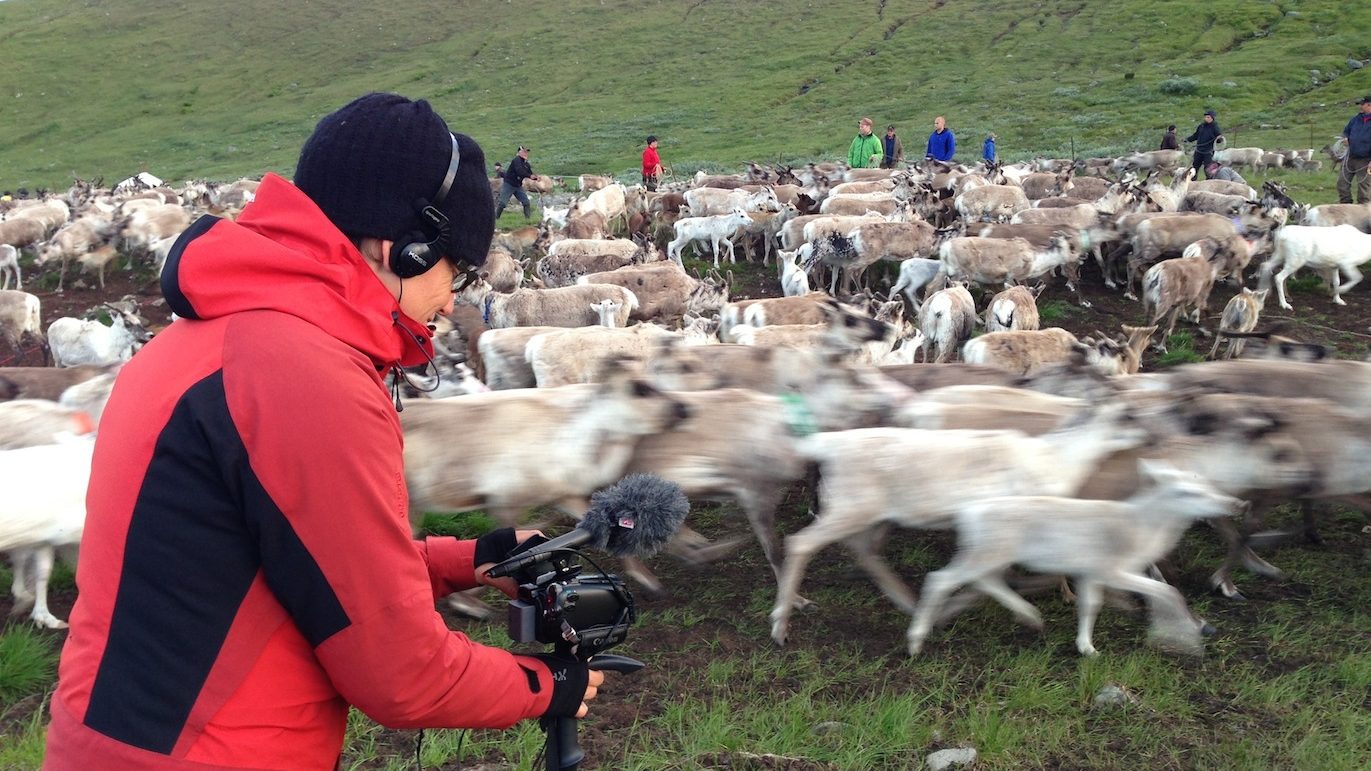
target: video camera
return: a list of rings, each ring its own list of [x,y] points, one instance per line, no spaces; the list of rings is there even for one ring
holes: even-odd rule
[[[636,610],[633,598],[622,579],[615,575],[599,573],[585,574],[576,553],[570,550],[558,550],[516,571],[514,575],[519,583],[518,599],[510,602],[508,610],[508,631],[512,640],[523,643],[535,642],[557,646],[569,646],[571,655],[586,659],[626,640],[629,628],[636,620]]]
[[[590,508],[576,530],[554,539],[530,538],[515,553],[489,570],[490,577],[514,577],[519,584],[518,598],[509,603],[507,632],[514,641],[554,645],[555,655],[583,660],[589,669],[633,673],[646,665],[632,658],[603,652],[625,641],[637,615],[632,595],[618,576],[601,572],[584,574],[577,547],[589,545],[621,557],[646,557],[657,552],[681,526],[690,506],[678,485],[647,474],[634,474],[593,495]],[[576,739],[576,718],[558,717],[541,720],[548,737],[545,749],[547,771],[575,771],[584,757]]]

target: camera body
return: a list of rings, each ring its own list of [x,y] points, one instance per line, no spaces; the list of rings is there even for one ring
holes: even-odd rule
[[[618,575],[600,573],[582,574],[582,567],[573,551],[557,551],[515,573],[520,585],[517,600],[511,601],[508,611],[508,633],[515,642],[535,642],[557,646],[583,660],[625,641],[630,627],[636,620],[636,610],[632,595]]]

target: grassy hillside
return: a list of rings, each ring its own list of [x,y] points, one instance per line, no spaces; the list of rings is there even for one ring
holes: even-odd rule
[[[680,173],[704,164],[728,166],[747,159],[838,157],[861,115],[898,125],[910,151],[917,152],[935,114],[945,114],[970,159],[987,129],[999,133],[1002,156],[1110,152],[1153,146],[1169,121],[1189,132],[1206,106],[1214,106],[1235,144],[1319,147],[1343,127],[1356,97],[1371,91],[1371,68],[1352,69],[1347,59],[1371,60],[1371,5],[1331,0],[1221,0],[1200,5],[1180,0],[996,2],[965,0],[872,0],[854,1],[568,0],[516,3],[461,0],[181,3],[146,0],[9,0],[0,4],[0,188],[66,185],[73,173],[112,179],[145,169],[172,180],[291,170],[298,146],[322,114],[367,90],[393,90],[429,100],[501,160],[521,141],[534,146],[534,169],[554,173],[632,169],[646,133],[661,135],[663,156]]]

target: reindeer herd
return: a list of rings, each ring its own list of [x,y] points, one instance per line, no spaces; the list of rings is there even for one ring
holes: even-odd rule
[[[1173,650],[1199,652],[1204,624],[1156,570],[1192,522],[1208,521],[1226,546],[1210,582],[1227,596],[1237,596],[1236,567],[1273,579],[1283,574],[1253,549],[1287,536],[1317,538],[1314,502],[1367,506],[1371,473],[1371,363],[1328,358],[1327,350],[1256,331],[1270,284],[1286,308],[1285,279],[1304,266],[1327,279],[1337,303],[1361,280],[1358,265],[1371,259],[1371,209],[1354,206],[1302,206],[1275,183],[1239,190],[1133,157],[1078,169],[1062,162],[966,167],[935,164],[886,171],[819,164],[706,176],[657,192],[601,180],[565,209],[546,208],[542,225],[498,234],[479,280],[457,293],[457,311],[437,329],[434,372],[412,372],[404,382],[422,386],[401,414],[412,512],[484,510],[505,525],[547,504],[579,517],[594,491],[630,473],[651,472],[678,483],[692,500],[726,500],[740,509],[776,577],[770,636],[785,644],[795,610],[812,604],[801,593],[807,563],[825,546],[841,542],[897,608],[909,615],[908,651],[921,653],[935,625],[986,594],[1031,625],[1042,617],[1017,589],[1013,566],[1053,576],[1078,602],[1077,648],[1093,656],[1092,626],[1108,590],[1147,598],[1156,641]],[[0,327],[12,347],[34,338],[51,345],[55,367],[0,369],[0,548],[15,563],[14,599],[40,625],[60,627],[44,596],[55,549],[80,542],[83,507],[71,494],[89,475],[89,439],[119,367],[147,337],[137,308],[108,304],[113,326],[67,318],[42,329],[36,295],[0,291]],[[0,267],[29,250],[44,271],[102,250],[154,263],[197,212],[232,216],[251,198],[250,182],[113,194],[92,184],[4,211]],[[1137,325],[1081,338],[1061,328],[1040,329],[1039,299],[1061,282],[1078,304],[1089,264],[1107,287],[1141,299]],[[927,575],[919,598],[880,553],[885,533],[893,526],[956,532],[958,552],[948,565]],[[1225,280],[1241,288],[1218,320],[1210,362],[1142,373],[1147,347],[1164,347],[1181,317],[1202,328],[1212,288]],[[777,273],[773,297],[730,298],[737,248]],[[814,518],[788,537],[778,531],[777,508],[796,485],[809,490]],[[739,545],[712,542],[686,525],[671,550],[690,561],[708,561]],[[1290,533],[1265,531],[1264,514],[1285,501],[1305,506],[1305,521]],[[627,572],[650,590],[662,587],[648,566],[634,560]],[[714,265],[704,274],[685,270],[690,253]]]

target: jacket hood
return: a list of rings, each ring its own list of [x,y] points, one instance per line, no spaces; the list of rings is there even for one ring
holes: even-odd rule
[[[253,200],[235,221],[204,215],[178,238],[169,254],[161,278],[162,292],[173,312],[187,319],[211,319],[252,310],[273,310],[301,318],[368,356],[381,370],[393,365],[414,366],[425,363],[432,354],[431,331],[424,325],[402,314],[398,303],[367,264],[360,252],[305,194],[279,175],[267,174],[262,181]]]

